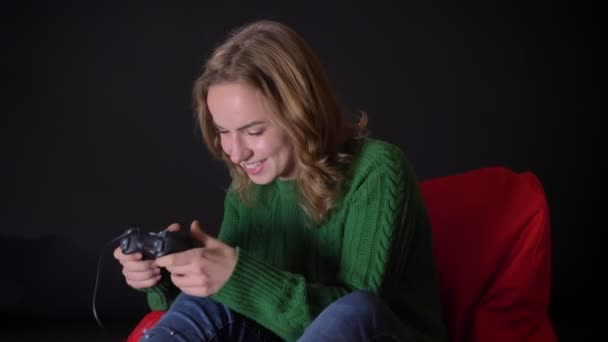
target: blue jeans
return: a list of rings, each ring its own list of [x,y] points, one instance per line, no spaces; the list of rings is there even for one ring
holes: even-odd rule
[[[283,341],[279,336],[250,319],[233,311],[224,305],[207,298],[191,296],[181,292],[170,308],[153,328],[144,334],[140,342],[169,341],[243,341],[268,342]],[[407,329],[382,301],[376,296],[366,291],[355,291],[339,299],[322,311],[306,330],[297,342],[319,342],[323,341],[342,342],[370,341],[383,342],[414,342],[413,338]]]
[[[409,331],[399,319],[379,297],[367,291],[355,291],[344,296],[330,305],[317,316],[297,342],[316,342],[320,341],[335,342],[356,342],[360,341],[389,342],[415,342],[414,338]]]

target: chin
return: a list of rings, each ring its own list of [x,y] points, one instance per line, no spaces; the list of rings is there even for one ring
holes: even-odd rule
[[[250,180],[254,183],[258,185],[265,185],[270,183],[273,182],[276,177],[260,176],[249,176]]]

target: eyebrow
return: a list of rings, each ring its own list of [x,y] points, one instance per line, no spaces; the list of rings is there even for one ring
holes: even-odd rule
[[[267,123],[265,122],[267,121],[254,121],[247,124],[236,129],[238,131],[242,131],[254,126]],[[218,129],[222,130],[226,130],[226,129],[214,123],[214,124]]]

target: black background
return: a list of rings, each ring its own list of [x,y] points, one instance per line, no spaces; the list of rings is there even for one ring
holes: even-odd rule
[[[315,2],[155,1],[22,1],[2,4],[3,82],[2,153],[2,271],[0,310],[9,318],[56,317],[68,327],[72,316],[93,322],[91,306],[98,260],[101,265],[96,307],[102,319],[132,324],[147,310],[142,296],[127,288],[110,253],[115,245],[105,245],[131,224],[158,231],[173,222],[187,223],[196,218],[214,235],[221,221],[223,192],[229,181],[223,165],[210,157],[195,129],[190,89],[211,49],[223,39],[228,30],[251,20],[264,18],[281,20],[301,32],[320,56],[340,97],[351,109],[368,111],[372,136],[393,142],[407,150],[421,180],[499,164],[517,171],[533,170],[545,187],[551,209],[553,253],[552,317],[559,331],[591,332],[593,317],[588,311],[598,299],[600,267],[592,266],[601,249],[599,233],[605,225],[599,220],[601,175],[600,122],[593,116],[606,114],[593,105],[599,94],[599,68],[593,46],[601,42],[591,8],[558,3],[488,1],[475,4],[445,1],[335,3]]]

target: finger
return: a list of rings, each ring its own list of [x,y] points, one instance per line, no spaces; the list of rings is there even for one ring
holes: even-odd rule
[[[157,284],[161,278],[160,274],[157,277],[145,280],[137,281],[133,281],[127,280],[127,284],[132,287],[137,289],[148,288],[153,286]]]
[[[194,249],[190,249],[182,252],[174,253],[163,256],[156,258],[155,263],[157,265],[160,267],[176,266],[185,265],[195,262],[197,259],[202,257],[201,252],[202,248],[198,248]]]
[[[205,276],[191,276],[187,275],[171,274],[171,279],[174,284],[181,289],[181,288],[188,287],[192,288],[197,287],[208,287],[208,278]]]
[[[123,274],[128,281],[142,281],[155,278],[161,274],[159,269],[150,269],[143,271],[136,271],[136,272],[123,269]]]
[[[113,256],[114,254],[114,258],[120,261],[130,261],[141,260],[143,257],[142,253],[138,252],[133,253],[129,254],[125,254],[123,253],[121,248],[117,247],[114,251]]]
[[[151,260],[147,260],[145,261],[132,261],[123,263],[123,268],[127,270],[128,271],[138,272],[139,271],[145,271],[150,270],[159,269],[157,265]]]
[[[174,264],[175,254],[171,254],[160,257],[159,257],[155,260],[155,264],[160,267],[166,267]]]
[[[165,230],[173,232],[180,230],[180,225],[177,223],[172,223],[172,224],[168,226]]]
[[[201,275],[202,273],[199,267],[193,267],[192,265],[188,264],[189,265],[171,266],[166,267],[167,271],[168,271],[173,274],[184,275],[186,274],[191,275]]]
[[[202,230],[198,221],[199,220],[196,220],[192,222],[191,227],[191,232],[195,239],[199,240],[203,245],[203,246],[207,247],[213,244],[215,240],[212,236],[206,233]]]
[[[118,247],[113,251],[113,255],[115,259],[120,260],[124,258],[124,256],[125,256],[120,247]]]

